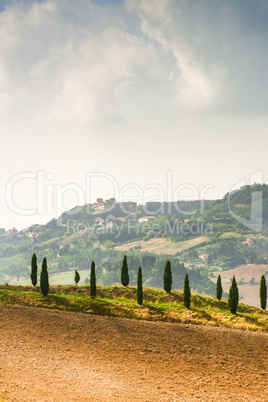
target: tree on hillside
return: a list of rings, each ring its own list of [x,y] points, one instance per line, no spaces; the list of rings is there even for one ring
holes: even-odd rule
[[[77,270],[75,272],[74,282],[75,280],[76,286],[80,280],[80,276]]]
[[[207,265],[210,266],[211,265],[213,260],[212,261],[212,256],[213,255],[209,254],[207,260]]]
[[[216,296],[219,301],[220,301],[222,297],[222,293],[223,289],[222,288],[221,277],[219,274],[218,276],[216,288]]]
[[[93,300],[96,296],[96,280],[95,267],[95,263],[93,260],[91,264],[90,282],[90,296]]]
[[[125,255],[123,259],[121,270],[121,282],[123,286],[128,286],[129,284],[129,275],[128,271],[127,256]]]
[[[183,296],[184,302],[184,306],[189,309],[190,308],[191,296],[189,281],[188,275],[186,272],[184,283],[184,291]]]
[[[239,294],[238,287],[236,281],[235,276],[233,276],[232,283],[229,291],[228,302],[230,310],[233,314],[236,314],[238,305],[239,298]]]
[[[266,309],[267,301],[267,287],[265,277],[266,276],[262,275],[260,285],[260,305],[262,309]]]
[[[142,280],[142,270],[140,266],[138,270],[137,281],[137,301],[139,305],[142,305],[143,301],[143,297]]]
[[[164,289],[167,293],[171,293],[170,292],[172,288],[172,277],[171,266],[170,261],[166,261],[166,263],[164,271],[163,280],[163,285]]]
[[[49,280],[47,267],[47,263],[46,256],[43,260],[42,265],[40,277],[40,286],[41,292],[43,296],[47,296],[47,295],[49,291]]]
[[[64,272],[65,271],[69,271],[69,265],[67,261],[63,260],[61,260],[58,265],[57,270],[58,271]]]
[[[31,264],[31,281],[33,286],[36,286],[37,282],[37,272],[38,268],[37,263],[37,258],[35,252],[32,257]]]
[[[249,283],[251,286],[254,285],[255,278],[254,277],[250,279],[249,282]]]

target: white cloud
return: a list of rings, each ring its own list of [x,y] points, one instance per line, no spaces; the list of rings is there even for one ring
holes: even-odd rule
[[[172,0],[166,0],[162,2],[156,1],[142,0],[138,2],[131,0],[127,3],[129,10],[134,10],[139,14],[142,19],[141,26],[142,31],[150,38],[162,44],[164,48],[168,49],[174,58],[176,63],[176,69],[173,75],[175,97],[174,102],[179,109],[188,110],[200,110],[209,108],[216,102],[219,95],[220,82],[224,75],[223,68],[216,65],[204,66],[199,59],[198,43],[199,39],[195,27],[192,26],[188,16],[181,6],[184,3]]]
[[[71,0],[47,0],[42,3],[25,2],[13,4],[0,14],[1,35],[0,40],[0,101],[11,113],[30,114],[33,119],[86,124],[120,116],[120,107],[118,107],[118,99],[120,92],[134,80],[149,81],[156,79],[160,71],[157,53],[151,43],[146,42],[143,38],[132,35],[125,30],[122,20],[111,10],[107,11],[90,1],[79,0],[75,3]]]
[[[267,92],[262,91],[262,87],[268,88],[267,68],[268,64],[268,56],[265,45],[268,35],[268,12],[261,1],[243,0],[235,2],[227,0],[221,2],[206,0],[193,1],[177,0],[127,0],[127,6],[130,11],[137,13],[141,19],[141,28],[143,32],[149,39],[157,42],[170,52],[176,63],[172,76],[174,87],[174,101],[179,110],[232,111],[240,112],[259,111],[263,112],[268,102]]]
[[[4,167],[0,182],[2,190],[2,225],[9,227],[15,226],[20,218],[9,212],[4,200],[5,186],[10,177],[18,172],[43,170],[55,174],[55,183],[79,183],[84,186],[85,172],[106,172],[112,175],[122,184],[160,182],[165,186],[165,172],[171,168],[178,183],[215,183],[218,187],[216,198],[222,196],[231,182],[266,166],[266,152],[267,122],[268,84],[268,55],[267,50],[268,20],[265,0],[129,0],[121,4],[112,0],[102,1],[94,0],[12,0],[0,15],[0,114],[1,160]],[[19,201],[35,200],[36,193],[31,194],[23,188],[19,195]],[[96,196],[102,196],[103,191],[109,197],[107,188],[100,183],[96,187]],[[30,223],[37,222],[41,217],[35,217]],[[218,179],[224,175],[224,184]]]
[[[268,80],[267,76],[268,56],[266,50],[267,24],[267,12],[259,1],[245,0],[250,6],[248,13],[231,1],[213,2],[206,0],[195,2],[180,0],[127,0],[124,5],[130,12],[127,18],[125,12],[118,13],[118,8],[99,6],[91,0],[45,0],[41,3],[27,0],[23,2],[12,2],[0,15],[0,113],[11,118],[22,116],[33,121],[88,125],[98,122],[124,119],[126,111],[140,114],[157,113],[162,108],[170,109],[173,104],[175,113],[203,111],[212,113],[216,111],[232,112],[265,111],[268,103]],[[132,15],[135,22],[139,15],[141,32],[137,26],[129,28],[128,22]]]

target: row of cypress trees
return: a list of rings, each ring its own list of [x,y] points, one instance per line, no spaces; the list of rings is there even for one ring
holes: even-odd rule
[[[239,300],[239,293],[237,283],[234,275],[232,281],[229,291],[228,298],[228,303],[230,310],[233,314],[236,314],[237,309]],[[260,290],[259,294],[260,300],[260,305],[262,309],[266,309],[267,301],[267,286],[266,282],[265,277],[266,276],[262,275],[260,283]],[[223,289],[222,290],[221,276],[219,275],[217,280],[216,291],[216,296],[219,301],[222,297],[222,293]]]
[[[42,295],[47,296],[48,292],[49,292],[49,279],[47,267],[47,261],[46,257],[45,257],[42,262],[40,277],[40,288]],[[35,252],[32,257],[31,264],[31,279],[33,286],[36,286],[37,282],[37,270],[38,272],[37,259]]]
[[[96,296],[97,287],[96,286],[96,278],[95,267],[95,263],[93,260],[91,264],[90,282],[90,296],[91,298],[95,298]],[[75,270],[75,275],[74,279],[76,284],[77,285],[80,280],[80,276],[78,272],[76,271]]]
[[[235,277],[233,275],[232,283],[229,292],[228,299],[228,303],[230,310],[233,314],[236,314],[239,300],[239,292]],[[47,262],[46,257],[43,259],[40,276],[40,287],[41,293],[45,296],[47,296],[49,289],[49,280],[47,266]],[[172,274],[170,261],[167,261],[165,267],[163,277],[163,287],[166,292],[170,294],[172,287]],[[186,273],[184,281],[184,285],[183,298],[185,307],[190,309],[191,298],[191,294],[188,274]],[[260,285],[260,300],[261,308],[265,310],[267,303],[267,287],[265,277],[266,276],[262,275]],[[96,282],[95,263],[93,260],[91,264],[90,283],[90,297],[94,299],[96,296],[97,291]],[[127,259],[126,254],[123,259],[121,270],[121,282],[124,287],[129,286],[129,277]],[[137,301],[140,306],[143,302],[142,273],[142,268],[139,266],[137,278]],[[38,267],[35,252],[32,257],[31,266],[31,280],[34,287],[37,283],[37,273]],[[216,298],[220,301],[222,297],[223,290],[221,280],[221,276],[219,275],[217,280],[216,289]],[[76,270],[74,279],[76,284],[80,281],[80,276]]]
[[[191,299],[191,295],[189,281],[188,274],[186,274],[184,282],[184,290],[183,295],[184,305],[186,308],[190,308]],[[143,303],[143,298],[142,279],[142,270],[140,266],[138,270],[137,281],[137,300],[138,304],[142,305]],[[171,275],[171,270],[169,271],[168,269],[168,273],[164,274],[164,282],[167,277],[167,275]],[[170,293],[171,289],[170,283],[169,285],[168,283],[168,289],[170,289],[168,293]]]
[[[165,266],[163,278],[163,284],[164,290],[168,293],[170,293],[172,288],[172,276],[171,265],[170,261],[167,261]],[[184,288],[183,295],[184,305],[186,308],[190,308],[191,296],[188,274],[186,273],[184,281]]]
[[[170,294],[172,287],[172,276],[171,265],[170,261],[167,261],[165,267],[163,277],[163,287],[166,292]],[[121,284],[125,287],[129,285],[129,278],[127,260],[126,254],[123,259],[121,270]],[[184,303],[185,307],[190,308],[191,296],[188,274],[186,274],[184,282],[184,293],[183,291],[184,299]],[[137,281],[137,301],[140,306],[143,302],[142,278],[142,270],[140,266],[138,270]]]
[[[228,303],[230,311],[234,314],[236,314],[238,306],[239,298],[239,292],[235,277],[234,275],[232,281],[230,288],[228,296]],[[165,267],[163,277],[163,287],[166,292],[170,294],[172,287],[172,276],[171,265],[170,261],[167,261]],[[260,285],[260,304],[262,309],[265,309],[267,304],[267,287],[265,277],[266,276],[262,275]],[[190,308],[191,296],[188,274],[185,275],[183,296],[184,302],[185,307]],[[121,271],[121,282],[123,286],[128,286],[129,282],[129,278],[127,260],[126,254],[123,259]],[[141,268],[140,266],[138,271],[137,288],[137,299],[139,304],[143,304],[139,300],[142,300],[142,278]],[[220,301],[222,297],[223,290],[221,280],[221,276],[219,275],[217,280],[216,289],[216,298]]]
[[[127,258],[126,254],[123,258],[121,269],[121,284],[126,287],[127,286],[129,285],[129,277],[127,259]],[[137,281],[137,301],[139,305],[142,305],[143,303],[143,297],[142,278],[142,268],[140,267],[138,268]]]
[[[47,261],[46,257],[45,257],[42,262],[40,277],[40,289],[43,296],[47,296],[49,291],[49,279],[47,265]],[[96,295],[96,280],[95,267],[95,263],[93,260],[91,265],[90,286],[90,297],[95,299]],[[31,281],[34,287],[37,285],[37,270],[38,272],[37,258],[35,252],[32,257],[31,264]],[[80,280],[80,276],[78,272],[79,271],[75,271],[75,275],[74,280],[77,285]]]

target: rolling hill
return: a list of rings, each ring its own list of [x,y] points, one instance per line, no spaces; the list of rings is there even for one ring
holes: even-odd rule
[[[119,282],[122,257],[127,253],[130,275],[130,284],[136,284],[138,266],[142,266],[145,286],[162,287],[163,269],[167,258],[171,261],[173,277],[173,288],[182,289],[185,272],[189,273],[192,288],[200,293],[215,294],[215,277],[220,273],[224,280],[225,291],[227,291],[233,271],[238,275],[242,294],[251,293],[253,286],[258,286],[260,279],[260,272],[254,267],[267,264],[268,235],[268,185],[245,186],[238,190],[224,196],[222,200],[206,201],[182,201],[171,203],[147,203],[144,207],[133,202],[117,203],[114,199],[106,200],[98,199],[96,203],[75,208],[69,212],[67,211],[57,220],[53,219],[45,225],[34,225],[21,231],[0,229],[0,283],[29,284],[29,271],[32,254],[36,253],[39,265],[44,257],[48,259],[50,276],[53,283],[73,283],[74,270],[79,270],[83,283],[88,281],[91,260],[95,261],[97,267],[96,271],[98,284],[109,285]],[[255,279],[254,284],[242,283],[240,278],[248,275]],[[245,300],[256,305],[256,299],[251,296]]]

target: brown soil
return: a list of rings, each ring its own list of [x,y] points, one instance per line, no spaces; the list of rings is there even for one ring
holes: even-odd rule
[[[228,293],[230,288],[231,282],[234,274],[238,283],[243,277],[243,281],[248,283],[238,284],[239,293],[242,303],[258,307],[260,307],[259,291],[261,276],[268,271],[268,264],[254,265],[256,264],[249,264],[244,266],[238,267],[227,271],[217,272],[219,271],[214,272],[214,276],[218,277],[219,273],[220,273],[222,279],[228,279],[231,281],[227,283],[222,282],[224,292]],[[255,278],[255,282],[259,282],[255,285],[249,285],[248,282],[253,278]],[[216,277],[214,282],[216,283]]]
[[[222,278],[232,279],[233,275],[235,275],[236,280],[239,281],[243,278],[243,282],[247,282],[254,277],[256,282],[260,282],[261,276],[267,272],[268,272],[268,266],[267,264],[257,265],[253,264],[249,264],[245,266],[241,266],[227,271],[222,271],[220,274]],[[214,274],[215,276],[220,273],[216,272]]]
[[[140,321],[96,316],[0,304],[0,396],[6,401],[69,401],[227,401],[268,401],[267,371],[268,355],[268,334],[250,333],[217,328],[200,327],[187,325]]]
[[[239,294],[242,303],[260,308],[260,302],[259,293],[260,285],[254,285],[244,284],[242,285],[238,284]],[[222,282],[222,286],[224,291],[228,294],[230,289],[231,283],[226,283]]]

